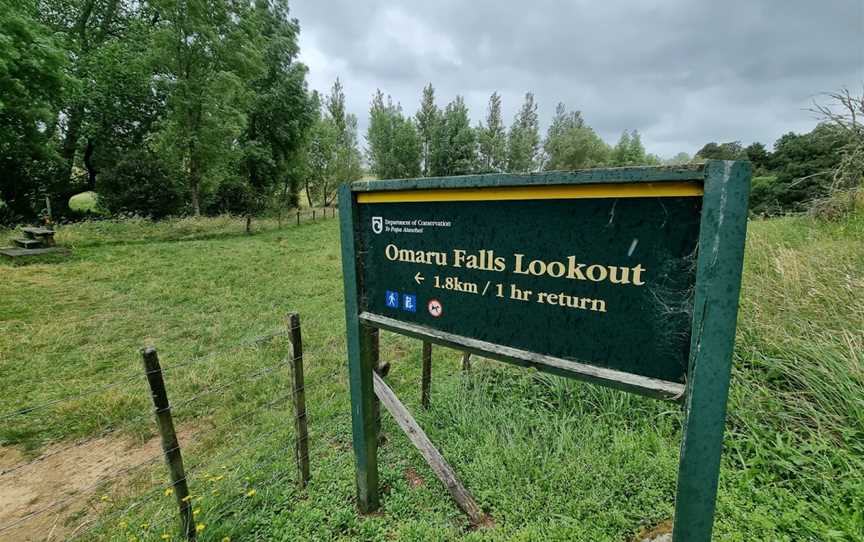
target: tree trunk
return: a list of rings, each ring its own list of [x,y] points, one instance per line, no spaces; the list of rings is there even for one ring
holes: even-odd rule
[[[61,155],[64,161],[64,169],[60,178],[67,183],[71,182],[72,174],[79,136],[83,118],[83,106],[76,104],[70,110],[63,141],[61,148]]]
[[[245,232],[247,235],[251,235],[251,226],[252,218],[251,214],[247,214],[246,217],[246,221]]]
[[[195,155],[195,145],[193,141],[190,141],[188,145],[189,149],[189,184],[192,208],[194,216],[200,217],[201,213],[199,196],[200,172],[198,161]]]
[[[85,167],[88,173],[87,190],[96,191],[96,177],[97,173],[92,160],[95,149],[95,146],[92,138],[88,138],[83,159]]]
[[[305,182],[305,190],[307,198],[307,200],[310,206],[312,205],[312,200],[311,196],[310,185],[308,179]],[[298,203],[298,209],[299,207],[299,201]]]

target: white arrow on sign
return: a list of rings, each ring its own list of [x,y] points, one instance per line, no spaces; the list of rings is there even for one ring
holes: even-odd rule
[[[425,279],[421,274],[419,271],[414,277],[414,279],[417,283],[418,285],[422,283]]]

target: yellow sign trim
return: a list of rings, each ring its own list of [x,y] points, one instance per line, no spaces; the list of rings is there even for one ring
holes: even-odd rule
[[[657,183],[615,183],[571,185],[516,186],[480,188],[427,189],[359,192],[356,200],[361,204],[376,203],[431,202],[436,201],[476,201],[521,200],[578,199],[661,197],[693,197],[702,196],[704,192],[702,183],[694,182],[661,182]]]

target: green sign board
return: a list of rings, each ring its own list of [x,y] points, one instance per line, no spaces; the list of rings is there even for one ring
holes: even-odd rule
[[[682,449],[675,540],[708,540],[710,536],[741,271],[750,172],[746,162],[717,162],[682,168],[631,168],[525,175],[493,175],[352,183],[341,190],[340,199],[355,442],[361,508],[375,508],[378,490],[372,483],[375,451],[366,417],[373,396],[365,335],[372,328],[387,329],[505,361],[685,403],[689,419]]]

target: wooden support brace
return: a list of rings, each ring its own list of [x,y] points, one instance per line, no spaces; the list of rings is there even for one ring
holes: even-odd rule
[[[462,363],[462,370],[465,371],[470,370],[471,366],[471,353],[467,351],[464,351],[462,357],[461,361]]]
[[[421,405],[424,410],[429,408],[430,403],[431,389],[432,355],[432,343],[425,341],[422,344],[422,365],[421,388]]]
[[[415,447],[416,447],[459,506],[469,517],[474,526],[490,526],[492,522],[490,517],[483,512],[471,494],[461,483],[453,470],[433,444],[392,390],[377,373],[373,373],[374,390],[377,397],[390,413]]]

